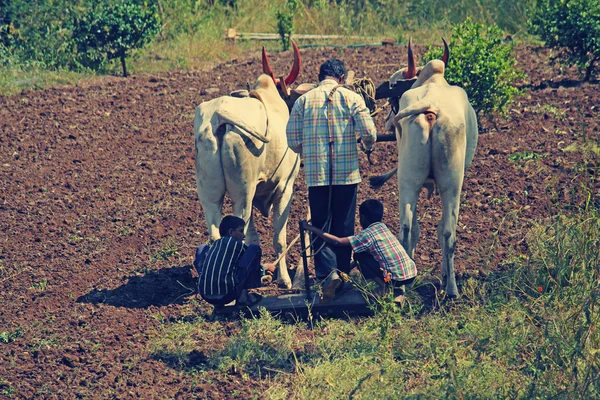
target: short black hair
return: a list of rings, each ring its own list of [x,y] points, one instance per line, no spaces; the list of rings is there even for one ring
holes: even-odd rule
[[[321,81],[325,79],[325,77],[330,76],[339,79],[343,76],[345,76],[347,72],[343,61],[333,58],[335,59],[330,59],[324,62],[320,67],[318,79]]]
[[[367,220],[369,224],[382,221],[384,210],[383,204],[379,201],[375,199],[369,199],[360,204],[359,209],[359,214]]]
[[[235,230],[241,226],[245,226],[245,221],[241,218],[229,215],[224,217],[221,222],[219,226],[219,232],[222,237],[229,235],[229,230],[231,229]]]

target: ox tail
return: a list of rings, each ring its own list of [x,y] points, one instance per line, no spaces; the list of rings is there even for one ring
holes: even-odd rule
[[[477,117],[475,112],[471,105],[467,102],[466,124],[465,126],[466,130],[466,141],[465,168],[465,172],[470,165],[474,157],[477,145],[478,139],[478,128]]]
[[[412,115],[417,115],[429,111],[434,113],[437,115],[439,110],[436,107],[432,105],[430,100],[423,99],[415,103],[398,112],[395,118],[396,124],[402,119],[408,117]]]
[[[369,183],[372,189],[377,190],[381,188],[389,179],[397,173],[397,166],[396,168],[381,175],[369,178]]]

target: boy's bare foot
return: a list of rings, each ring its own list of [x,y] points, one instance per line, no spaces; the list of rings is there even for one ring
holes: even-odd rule
[[[271,263],[266,263],[262,265],[265,271],[265,273],[269,275],[273,275],[274,274],[276,269],[276,265]]]
[[[394,303],[398,305],[399,306],[403,306],[405,302],[405,296],[403,295],[399,295],[394,298]]]
[[[335,298],[336,292],[338,288],[343,282],[339,275],[335,272],[332,272],[330,276],[324,281],[325,286],[322,293],[322,297],[320,301],[321,304],[325,304],[329,302]]]

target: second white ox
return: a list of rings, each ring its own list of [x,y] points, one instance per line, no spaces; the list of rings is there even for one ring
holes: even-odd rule
[[[246,221],[246,243],[259,244],[259,237],[254,225],[252,215],[253,205],[265,216],[273,213],[273,245],[278,259],[286,247],[286,228],[292,196],[293,184],[300,166],[299,157],[288,148],[285,132],[290,110],[280,95],[280,91],[288,91],[287,86],[294,82],[299,72],[300,64],[299,52],[294,42],[294,66],[289,76],[276,82],[263,48],[263,71],[268,74],[260,75],[248,97],[224,96],[201,104],[197,107],[194,121],[195,155],[197,190],[204,213],[211,241],[217,240],[220,236],[218,228],[222,218],[222,207],[225,194],[229,195],[233,204],[233,214]],[[279,284],[288,288],[292,286],[284,257],[281,257],[278,270]]]
[[[456,243],[456,229],[459,212],[460,198],[465,172],[473,160],[478,138],[478,130],[476,114],[469,102],[467,95],[462,88],[449,85],[444,77],[444,69],[449,56],[449,50],[444,40],[445,50],[443,60],[432,60],[421,68],[415,68],[411,45],[409,41],[409,66],[395,74],[391,79],[409,79],[418,76],[416,82],[401,97],[397,113],[391,121],[396,128],[398,155],[397,175],[398,179],[400,226],[401,231],[399,235],[402,244],[413,259],[416,246],[420,233],[416,209],[420,191],[427,181],[434,181],[442,201],[442,219],[438,227],[438,239],[442,252],[442,284],[450,298],[458,296],[454,267],[454,254]],[[393,175],[392,171],[379,178],[387,179]]]

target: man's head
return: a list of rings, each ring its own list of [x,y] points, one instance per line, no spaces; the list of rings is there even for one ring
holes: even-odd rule
[[[369,199],[360,204],[359,209],[359,215],[360,223],[363,229],[376,222],[382,222],[384,208],[382,203],[375,199]]]
[[[232,216],[225,216],[221,222],[219,226],[219,232],[222,237],[229,236],[241,241],[245,240],[244,227],[245,229],[245,224],[244,220],[238,217]]]
[[[318,79],[320,81],[324,80],[327,76],[337,79],[340,83],[346,75],[346,69],[344,65],[344,62],[338,59],[329,59],[323,63],[320,67]]]

